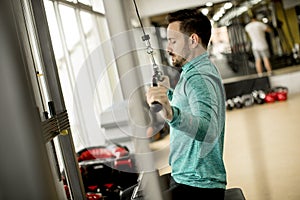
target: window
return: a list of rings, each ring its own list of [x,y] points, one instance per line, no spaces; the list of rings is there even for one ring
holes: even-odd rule
[[[62,89],[66,105],[69,115],[74,142],[76,151],[88,146],[99,145],[104,143],[105,139],[101,133],[100,125],[95,126],[95,122],[90,122],[89,115],[95,115],[99,123],[97,116],[100,116],[100,112],[111,106],[112,102],[112,89],[118,81],[117,73],[115,64],[110,61],[105,60],[105,54],[111,53],[113,49],[102,49],[102,44],[109,39],[109,33],[104,13],[103,2],[99,0],[44,0],[48,23],[49,27],[60,79]]]

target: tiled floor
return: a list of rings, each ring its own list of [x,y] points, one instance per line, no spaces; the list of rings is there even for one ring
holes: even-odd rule
[[[256,105],[252,107],[238,110],[228,111],[227,116],[227,124],[225,142],[225,153],[224,157],[228,175],[228,187],[241,187],[247,200],[300,200],[300,94],[290,96],[287,102],[277,102],[272,104]]]

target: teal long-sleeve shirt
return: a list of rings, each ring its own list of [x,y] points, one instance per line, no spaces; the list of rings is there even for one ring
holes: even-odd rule
[[[173,111],[173,119],[169,122],[170,128],[170,152],[169,163],[172,169],[172,176],[177,183],[203,188],[226,188],[226,172],[223,160],[223,148],[225,124],[225,95],[222,80],[217,69],[210,61],[206,52],[183,66],[180,78],[174,90],[169,90],[168,95]]]

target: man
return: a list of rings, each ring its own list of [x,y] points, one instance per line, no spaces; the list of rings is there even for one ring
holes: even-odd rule
[[[263,71],[262,64],[262,60],[263,58],[263,62],[268,74],[271,75],[272,73],[272,68],[269,60],[270,54],[266,37],[265,33],[267,32],[271,32],[271,29],[265,24],[259,21],[254,17],[253,16],[250,23],[248,23],[245,27],[245,29],[249,36],[252,44],[252,49],[255,60],[255,62],[256,70],[259,76],[261,76]]]
[[[226,173],[223,160],[223,149],[225,122],[225,94],[221,78],[217,69],[210,61],[206,50],[211,36],[211,24],[207,17],[202,14],[198,9],[187,9],[171,13],[167,17],[168,23],[167,34],[168,42],[167,51],[172,58],[172,62],[174,66],[182,70],[179,80],[174,90],[169,89],[168,77],[156,87],[151,87],[147,93],[147,101],[149,105],[156,101],[162,104],[163,108],[160,113],[170,127],[170,148],[169,163],[172,169],[170,188],[164,192],[164,196],[174,200],[179,199],[214,199],[212,200],[224,199],[224,195],[226,184]]]

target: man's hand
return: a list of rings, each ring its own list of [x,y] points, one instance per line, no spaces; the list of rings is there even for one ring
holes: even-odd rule
[[[146,94],[147,99],[147,103],[148,103],[150,107],[152,103],[156,101],[157,102],[158,102],[162,105],[163,109],[159,112],[163,118],[170,121],[173,119],[173,115],[171,106],[169,100],[167,96],[167,92],[170,87],[170,82],[168,77],[167,76],[163,76],[163,81],[159,82],[157,87],[150,87]]]

